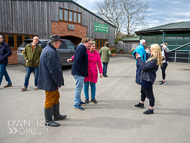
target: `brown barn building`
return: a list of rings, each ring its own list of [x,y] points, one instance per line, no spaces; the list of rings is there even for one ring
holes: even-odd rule
[[[101,48],[107,40],[110,44],[110,48],[115,48],[115,26],[109,23],[102,18],[93,13],[72,0],[8,0],[4,1],[0,1],[0,34],[4,36],[5,42],[9,44],[14,54],[9,58],[9,64],[17,64],[17,48],[23,43],[24,39],[30,39],[34,36],[37,36],[41,39],[46,39],[50,37],[50,35],[60,35],[62,38],[70,40],[77,45],[81,40],[81,38],[86,36],[96,41],[97,50]]]

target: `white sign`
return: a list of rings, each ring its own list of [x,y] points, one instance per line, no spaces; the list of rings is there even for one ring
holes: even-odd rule
[[[68,30],[75,30],[75,25],[72,25],[68,24]]]

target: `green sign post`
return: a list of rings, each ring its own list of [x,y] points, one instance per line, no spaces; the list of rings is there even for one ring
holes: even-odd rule
[[[95,23],[94,26],[94,31],[96,32],[109,33],[109,25],[102,24],[98,23]]]

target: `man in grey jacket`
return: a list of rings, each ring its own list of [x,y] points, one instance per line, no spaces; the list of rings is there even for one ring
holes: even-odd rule
[[[60,62],[60,60],[56,51],[60,46],[62,41],[59,36],[60,35],[54,35],[50,37],[50,40],[47,45],[42,52],[40,59],[39,73],[38,84],[38,88],[41,89],[45,90],[46,99],[45,100],[45,106],[44,113],[45,111],[45,116],[46,122],[45,120],[45,125],[55,127],[61,125],[53,121],[61,120],[66,118],[66,115],[61,115],[59,112],[59,102],[60,94],[58,89],[63,85],[64,85],[64,83],[61,65]],[[54,116],[54,120],[52,120],[52,113]]]
[[[109,47],[109,42],[105,42],[104,47],[101,48],[99,52],[101,59],[102,64],[103,62],[103,75],[104,77],[108,77],[107,74],[107,68],[109,61],[109,57],[112,55],[110,50]]]

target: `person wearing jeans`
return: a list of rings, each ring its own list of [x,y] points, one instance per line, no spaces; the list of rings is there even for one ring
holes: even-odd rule
[[[76,87],[75,91],[75,95],[74,99],[75,103],[76,106],[80,106],[82,101],[81,100],[81,91],[83,87],[84,79],[84,77],[79,75],[73,75],[74,79],[75,79]]]
[[[30,75],[33,71],[34,74],[35,80],[35,85],[37,88],[38,76],[39,67],[26,67],[26,71],[25,80],[24,87],[28,87],[28,86]]]
[[[102,64],[103,62],[103,75],[104,77],[108,77],[107,74],[107,68],[109,61],[109,57],[112,55],[110,50],[109,47],[109,42],[105,42],[104,47],[101,48],[99,52],[101,59]]]
[[[26,71],[24,87],[21,88],[21,91],[26,91],[29,83],[30,74],[33,72],[35,77],[35,86],[34,90],[38,90],[37,84],[38,78],[38,73],[39,67],[40,57],[42,50],[41,46],[39,45],[38,44],[39,39],[36,35],[34,38],[33,36],[33,42],[27,45],[26,46],[24,51],[23,52],[24,59],[26,60]]]
[[[84,110],[84,108],[80,106],[83,105],[85,105],[85,103],[81,101],[81,91],[83,87],[84,80],[85,79],[83,78],[88,76],[88,61],[87,48],[90,48],[91,44],[91,39],[86,37],[84,38],[82,38],[82,40],[80,44],[78,46],[75,52],[73,65],[72,66],[71,74],[72,74],[75,80],[76,84],[75,93],[75,97],[74,99],[75,103],[73,107],[75,109],[80,110]]]
[[[97,103],[96,99],[95,101],[96,87],[96,83],[94,83],[87,81],[88,82],[84,82],[84,88],[85,100],[86,98],[85,103],[89,103],[89,84],[91,88],[91,98],[94,103]]]
[[[135,82],[138,84],[140,84],[140,77],[139,79],[141,71],[141,70],[140,66],[138,62],[136,62],[136,77]]]
[[[103,74],[106,78],[107,76],[107,68],[108,64],[109,63],[103,62]]]
[[[146,60],[146,53],[144,47],[146,43],[147,42],[143,39],[140,40],[140,45],[136,47],[136,48],[132,53],[132,54],[135,60],[136,58],[137,53],[139,55],[140,55],[141,58],[144,63]],[[140,78],[141,69],[139,64],[137,60],[136,61],[136,68],[137,66],[136,72],[136,76],[135,83],[139,84],[140,86],[140,81],[139,76]]]
[[[91,87],[91,100],[93,103],[97,103],[96,98],[95,100],[96,85],[98,78],[98,72],[97,67],[98,67],[100,75],[100,77],[101,79],[103,75],[101,74],[103,73],[102,68],[101,61],[99,53],[94,49],[96,49],[95,44],[95,42],[91,42],[91,46],[89,50],[87,50],[88,58],[88,77],[85,77],[84,80],[84,89],[85,99],[85,103],[89,103],[89,84]]]
[[[4,75],[5,77],[5,78],[8,83],[8,84],[4,86],[4,88],[9,87],[13,86],[12,85],[12,83],[6,69],[6,67],[8,63],[8,57],[12,55],[12,52],[9,46],[9,45],[4,42],[4,39],[2,35],[0,35],[0,86]]]

